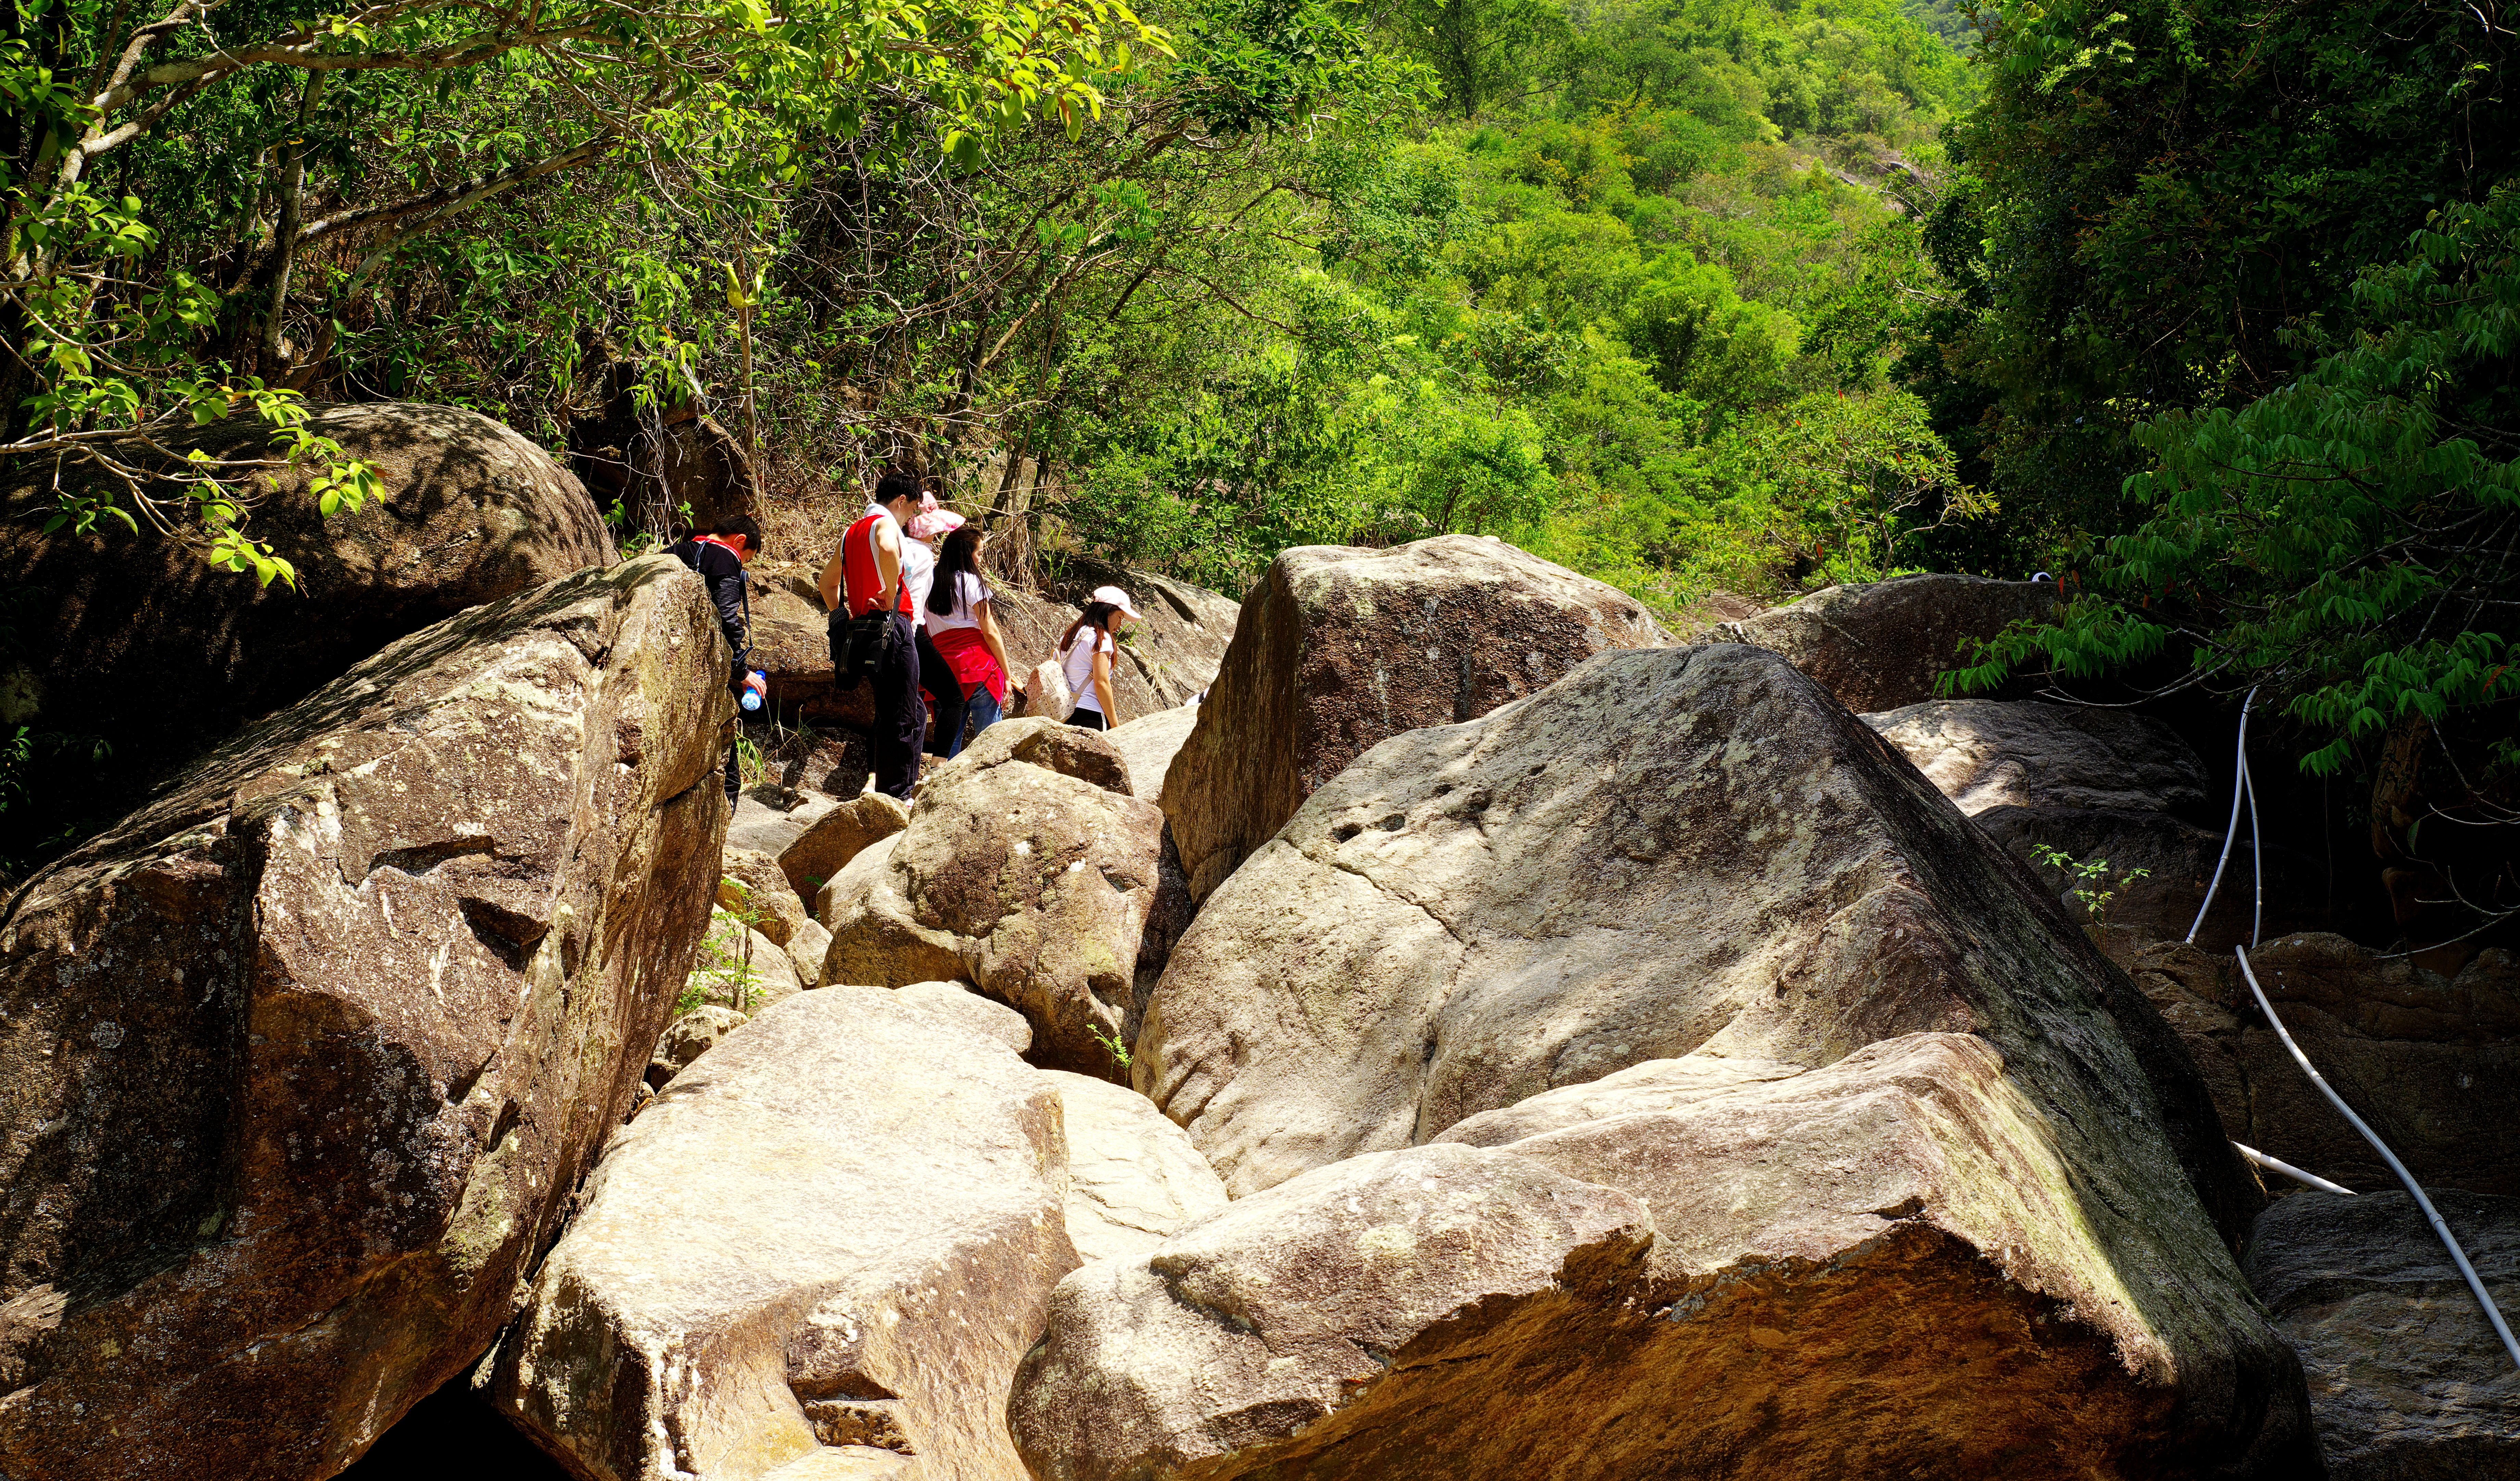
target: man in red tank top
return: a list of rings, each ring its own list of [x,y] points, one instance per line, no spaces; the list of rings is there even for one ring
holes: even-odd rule
[[[830,632],[836,671],[848,620],[878,608],[889,612],[884,654],[874,679],[875,733],[872,738],[876,788],[907,802],[916,780],[926,716],[922,691],[911,598],[903,578],[902,525],[916,509],[922,492],[915,477],[893,471],[879,478],[871,504],[847,531],[821,574],[819,590],[831,613]]]

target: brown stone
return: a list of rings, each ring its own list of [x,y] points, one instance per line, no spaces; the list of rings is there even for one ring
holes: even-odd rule
[[[1411,729],[1467,721],[1541,689],[1598,651],[1660,645],[1665,635],[1642,605],[1616,590],[1491,539],[1454,534],[1386,550],[1301,546],[1281,553],[1246,602],[1222,668],[1161,789],[1194,900],[1202,900],[1289,819],[1309,795],[1380,740]]]
[[[152,805],[28,882],[0,925],[0,1186],[8,1189],[0,1296],[0,1473],[54,1478],[310,1478],[338,1472],[409,1407],[472,1361],[510,1315],[533,1261],[558,1234],[574,1185],[631,1103],[702,931],[727,814],[712,763],[733,705],[712,673],[724,652],[701,584],[669,557],[573,576],[421,630],[210,755]]]
[[[812,899],[830,879],[869,846],[898,832],[909,825],[909,808],[900,800],[880,792],[862,791],[822,813],[809,828],[778,855],[778,866],[796,892],[805,899]]]
[[[784,871],[781,859],[757,849],[730,847],[723,852],[717,900],[721,908],[739,916],[748,917],[750,925],[783,949],[809,919],[805,904]]]
[[[2045,620],[2053,609],[2057,588],[2053,582],[2007,582],[1973,576],[1931,574],[1827,588],[1793,603],[1719,628],[1718,634],[1781,653],[1834,695],[1847,708],[1860,712],[1887,711],[1935,699],[1938,675],[1969,660],[1964,645],[1993,638],[2015,620]]]
[[[1033,1060],[1045,1066],[1124,1079],[1120,1054],[1135,1032],[1144,999],[1187,918],[1187,897],[1165,845],[1162,814],[1126,793],[1125,766],[1100,735],[1029,718],[996,725],[928,780],[906,830],[856,857],[821,892],[817,915],[833,936],[820,980],[892,986],[932,979],[962,980],[1023,1013],[1034,1029]],[[1020,759],[1020,754],[1103,777],[1104,785]]]
[[[2506,1150],[2507,1129],[2520,1121],[2520,966],[2508,951],[2489,948],[2452,979],[2328,933],[2301,933],[2270,941],[2250,954],[2261,983],[2312,1063],[2426,1184],[2503,1195],[2520,1194],[2520,1164]],[[2181,1035],[2210,1089],[2231,1138],[2362,1193],[2388,1188],[2396,1181],[2378,1155],[2319,1095],[2260,1016],[2230,955],[2162,941],[2142,948],[2133,959],[2132,976]]]
[[[719,1004],[703,1004],[677,1016],[665,1029],[650,1058],[646,1079],[651,1089],[661,1090],[674,1077],[749,1019],[749,1015]]]
[[[755,1017],[683,1071],[618,1138],[589,1182],[581,1210],[541,1267],[528,1307],[498,1349],[489,1383],[499,1407],[582,1478],[630,1481],[665,1476],[847,1475],[858,1463],[913,1457],[921,1476],[1025,1481],[1004,1420],[1010,1376],[1038,1331],[1053,1283],[1078,1263],[1063,1228],[1064,1154],[1058,1094],[1003,1046],[866,987],[837,986],[788,1000]]]
[[[388,403],[316,408],[306,426],[375,466],[386,489],[382,502],[325,519],[308,489],[321,468],[244,469],[268,455],[269,426],[244,415],[164,438],[176,454],[202,449],[265,492],[248,527],[296,568],[295,588],[210,566],[198,550],[160,536],[145,520],[136,534],[108,517],[93,534],[40,533],[41,511],[53,503],[54,465],[20,468],[0,483],[0,558],[28,606],[12,619],[43,640],[17,646],[20,670],[0,674],[8,723],[112,738],[116,774],[138,785],[189,760],[249,719],[298,699],[400,637],[461,611],[613,560],[612,540],[585,488],[521,432],[473,412],[441,406]],[[93,470],[69,463],[58,471],[66,488],[129,497]]]

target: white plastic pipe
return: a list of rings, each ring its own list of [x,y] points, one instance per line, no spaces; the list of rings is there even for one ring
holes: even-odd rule
[[[2254,974],[2245,949],[2233,948],[2255,999],[2289,1054],[2326,1100],[2381,1156],[2415,1200],[2469,1287],[2516,1368],[2520,1369],[2520,1345],[2461,1248],[2424,1191],[2397,1156],[2326,1082],[2290,1036]]]
[[[2223,848],[2207,891],[2193,923],[2183,940],[2190,945],[2208,913],[2225,872],[2234,842],[2243,795],[2247,791],[2246,738],[2249,716],[2257,690],[2254,686],[2245,698],[2238,728],[2237,761],[2233,798]]]
[[[2230,1144],[2248,1161],[2255,1165],[2283,1175],[2319,1190],[2350,1196],[2356,1195],[2353,1190],[2268,1154],[2246,1144],[2234,1142]]]

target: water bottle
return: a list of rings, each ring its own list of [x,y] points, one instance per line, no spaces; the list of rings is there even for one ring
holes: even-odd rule
[[[758,713],[763,707],[763,694],[758,690],[748,685],[742,690],[739,698],[740,706],[747,714]],[[766,678],[764,671],[751,671],[750,677],[757,680]]]

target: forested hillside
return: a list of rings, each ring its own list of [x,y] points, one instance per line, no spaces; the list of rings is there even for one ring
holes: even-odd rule
[[[586,430],[605,418],[713,415],[762,469],[784,553],[810,559],[871,468],[903,464],[1001,531],[996,557],[1019,576],[1093,555],[1237,591],[1284,546],[1494,532],[1679,612],[1724,589],[1758,601],[1908,569],[2072,573],[2090,599],[1993,655],[2090,673],[2192,657],[2227,690],[2275,680],[2320,765],[2368,764],[2381,734],[2410,716],[2502,726],[2511,479],[2509,202],[2508,31],[2453,3],[1955,9],[1888,0],[1445,0],[919,5],[903,0],[724,1],[682,12],[612,0],[523,13],[437,0],[358,8],[14,2],[0,55],[9,216],[0,394],[13,468],[109,462],[124,482],[56,501],[70,527],[155,520],[243,573],[287,578],[253,535],[251,490],[144,471],[120,436],[251,407],[286,427],[296,400],[426,400],[482,409],[598,473],[622,453]],[[662,533],[679,513],[624,500],[623,533]],[[354,460],[321,493],[329,510],[371,491]]]

